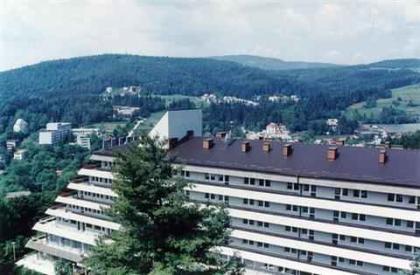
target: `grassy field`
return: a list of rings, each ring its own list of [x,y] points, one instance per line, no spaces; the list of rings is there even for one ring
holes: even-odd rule
[[[191,96],[181,95],[176,94],[174,95],[157,95],[166,101],[166,105],[169,105],[171,102],[184,99],[188,99],[196,105],[196,107],[200,107],[203,103],[200,98],[195,96]]]
[[[420,85],[416,84],[395,89],[392,90],[392,97],[390,98],[377,100],[377,106],[372,108],[366,108],[365,102],[358,103],[351,106],[347,109],[347,114],[351,115],[354,110],[357,110],[361,114],[365,114],[368,116],[372,115],[374,116],[378,115],[383,107],[388,107],[392,106],[398,109],[404,110],[408,114],[416,117],[420,117]],[[408,106],[410,101],[412,102],[412,106]]]

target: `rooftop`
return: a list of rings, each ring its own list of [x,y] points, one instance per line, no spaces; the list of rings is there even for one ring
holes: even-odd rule
[[[277,174],[329,179],[344,180],[415,187],[420,187],[420,150],[407,150],[387,149],[387,156],[385,164],[379,162],[380,149],[343,146],[338,146],[338,157],[334,160],[327,160],[327,152],[330,146],[298,143],[292,145],[293,151],[288,157],[282,155],[283,143],[271,140],[271,150],[263,151],[263,140],[247,140],[251,148],[246,152],[241,151],[241,145],[244,140],[231,140],[227,142],[220,139],[213,139],[214,145],[209,149],[203,149],[203,138],[193,138],[170,150],[169,155],[174,162],[188,165],[192,165],[260,172]]]

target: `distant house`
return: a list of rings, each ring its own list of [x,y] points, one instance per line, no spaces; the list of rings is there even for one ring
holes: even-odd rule
[[[28,123],[24,120],[19,118],[15,123],[13,127],[13,132],[18,133],[27,133],[28,131]]]
[[[18,146],[19,142],[18,140],[14,139],[9,139],[11,140],[7,140],[6,143],[6,147],[9,152],[15,151],[13,150]]]
[[[42,129],[39,133],[39,144],[50,145],[56,144],[63,141],[70,136],[71,132],[71,125],[70,123],[62,122],[58,122],[56,123],[47,123],[46,128],[47,129]]]
[[[137,114],[140,110],[140,108],[139,107],[121,106],[113,106],[113,108],[114,116],[118,116],[123,117],[130,118]]]
[[[10,192],[6,194],[5,198],[8,199],[14,199],[22,197],[26,197],[32,194],[31,193],[30,191],[18,191],[16,192]]]
[[[14,154],[13,159],[16,160],[23,160],[25,157],[27,150],[23,149],[19,149],[21,150],[17,150]]]

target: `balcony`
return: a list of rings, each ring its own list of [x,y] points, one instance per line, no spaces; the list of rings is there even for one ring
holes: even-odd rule
[[[104,233],[95,232],[92,230],[78,230],[76,225],[61,223],[57,221],[55,217],[49,217],[39,221],[39,222],[34,225],[33,230],[44,233],[65,238],[72,240],[90,245],[95,245],[97,239]],[[81,228],[85,228],[82,225]]]
[[[76,181],[72,180],[68,185],[67,187],[68,189],[80,191],[85,192],[89,192],[102,195],[113,197],[117,197],[116,193],[112,191],[110,187],[104,187],[94,184],[92,184],[87,181]]]
[[[76,251],[72,251],[65,248],[66,247],[61,247],[53,245],[48,243],[45,235],[41,235],[41,236],[34,237],[29,240],[25,247],[31,249],[57,257],[66,259],[73,262],[80,263],[81,263],[86,255],[83,253],[77,253]]]

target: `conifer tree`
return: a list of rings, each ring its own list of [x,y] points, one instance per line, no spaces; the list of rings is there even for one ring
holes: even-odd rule
[[[133,146],[118,155],[115,170],[116,179],[113,188],[118,197],[110,212],[114,220],[122,225],[122,229],[112,234],[112,241],[100,240],[86,262],[93,274],[240,274],[241,268],[236,260],[225,261],[220,254],[214,253],[212,248],[223,245],[228,239],[227,227],[229,220],[226,212],[222,206],[210,207],[203,207],[190,202],[184,190],[187,184],[180,176],[173,177],[175,171],[159,143],[155,140],[144,136],[138,146]]]

